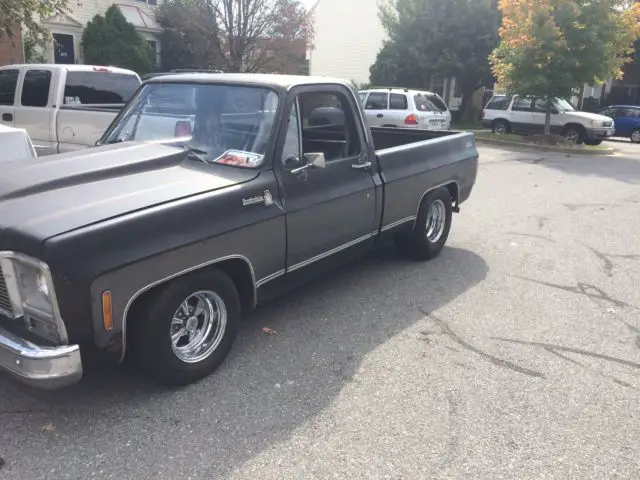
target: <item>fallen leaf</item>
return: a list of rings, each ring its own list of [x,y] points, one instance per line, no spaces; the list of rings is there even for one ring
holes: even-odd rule
[[[262,330],[262,332],[268,335],[272,336],[277,335],[277,333],[276,331],[272,329],[267,327],[263,327]]]
[[[46,431],[47,433],[51,433],[53,432],[55,428],[52,423],[48,423],[42,427],[42,430]]]

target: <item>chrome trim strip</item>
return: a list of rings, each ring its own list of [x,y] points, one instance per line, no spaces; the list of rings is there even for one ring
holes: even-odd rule
[[[252,279],[254,297],[253,302],[255,307],[257,296],[256,288],[255,271],[253,266],[248,258],[242,255],[236,254],[222,257],[193,266],[156,281],[138,290],[128,301],[123,312],[122,319],[122,352],[118,362],[121,363],[124,359],[126,351],[126,330],[127,318],[129,310],[134,301],[143,293],[154,287],[173,279],[202,268],[228,260],[237,259],[243,260],[249,267]]]
[[[381,230],[383,232],[387,231],[408,222],[416,220],[416,216],[411,216],[391,223],[383,227]]]
[[[265,284],[282,276],[287,272],[283,269],[265,277],[256,282],[256,288],[258,288]]]
[[[287,269],[287,272],[292,272],[323,259],[334,254],[349,248],[378,235],[378,231],[376,231],[371,233],[335,248],[292,266]]]
[[[52,311],[62,346],[68,344],[68,336],[65,323],[62,319],[55,290],[52,274],[47,264],[39,260],[26,255],[11,251],[0,251],[0,262],[2,262],[5,279],[10,299],[17,311],[13,313],[19,316],[23,309],[21,296],[17,282],[13,262],[23,263],[32,267],[40,270],[44,277],[48,288],[52,307]],[[7,271],[13,273],[8,276]]]

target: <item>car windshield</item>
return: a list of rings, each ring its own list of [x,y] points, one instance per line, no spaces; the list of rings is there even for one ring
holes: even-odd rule
[[[575,111],[575,109],[571,103],[566,100],[562,98],[555,98],[556,107],[557,107],[560,112]]]
[[[240,86],[182,83],[151,83],[142,87],[136,96],[122,113],[118,122],[113,126],[105,139],[105,143],[115,143],[129,141],[149,141],[174,144],[188,149],[195,158],[212,163],[220,163],[243,167],[256,167],[262,164],[271,139],[278,102],[278,95],[273,91],[265,88]]]
[[[433,112],[440,111],[429,97],[427,97],[427,94],[423,94],[419,93],[419,94],[414,95],[414,99],[417,110],[422,111],[426,111]]]

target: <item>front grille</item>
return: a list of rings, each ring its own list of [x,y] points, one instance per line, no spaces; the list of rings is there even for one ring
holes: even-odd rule
[[[4,313],[11,316],[12,314],[12,305],[10,301],[7,287],[4,275],[0,266],[0,313]]]

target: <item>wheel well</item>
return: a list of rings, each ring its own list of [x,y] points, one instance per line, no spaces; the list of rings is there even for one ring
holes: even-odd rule
[[[582,125],[578,123],[567,123],[563,128],[563,132],[565,132],[571,127],[577,128],[580,131],[585,131],[585,127]]]
[[[145,291],[135,298],[125,313],[124,326],[126,330],[126,334],[123,340],[123,349],[122,353],[123,359],[126,352],[126,343],[136,336],[138,322],[128,320],[137,318],[143,313],[149,302],[155,295],[162,291],[162,288],[173,281],[191,273],[202,272],[216,268],[226,273],[231,278],[237,289],[239,294],[243,313],[253,309],[256,303],[255,280],[252,268],[248,262],[240,258],[232,258],[209,265],[189,272],[177,277],[169,279],[160,283]]]
[[[507,119],[503,118],[497,118],[492,121],[492,125],[494,125],[499,122],[502,122],[508,125],[510,125],[510,123]]]
[[[459,188],[457,183],[453,182],[443,186],[447,188],[450,194],[452,200],[452,204],[455,206],[458,205],[459,197]]]

